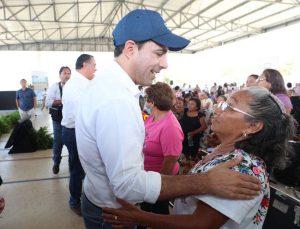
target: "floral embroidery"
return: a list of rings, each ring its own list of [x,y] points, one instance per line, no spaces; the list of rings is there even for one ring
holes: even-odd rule
[[[254,173],[255,174],[257,175],[260,174],[261,171],[259,171],[261,170],[256,167],[253,167],[252,170]]]
[[[263,207],[268,208],[269,206],[269,200],[267,198],[263,198],[263,199],[261,203],[261,204]]]
[[[224,155],[218,155],[213,158],[208,162],[204,163],[200,160],[190,171],[190,173],[199,173],[204,172],[219,164],[227,161],[242,155],[243,157],[243,161],[239,165],[232,168],[233,170],[238,171],[242,173],[251,175],[257,177],[260,181],[262,188],[261,192],[264,196],[262,200],[258,210],[254,216],[252,222],[257,225],[262,224],[266,216],[269,205],[270,198],[269,187],[269,179],[267,171],[266,166],[263,160],[253,155],[248,154],[239,148],[228,154]]]

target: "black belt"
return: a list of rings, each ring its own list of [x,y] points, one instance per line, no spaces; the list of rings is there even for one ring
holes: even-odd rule
[[[85,194],[83,190],[83,194],[87,201],[92,205],[100,210],[102,210],[102,208],[96,205],[89,200]]]

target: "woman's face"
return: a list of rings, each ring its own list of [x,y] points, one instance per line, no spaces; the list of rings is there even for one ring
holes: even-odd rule
[[[196,102],[192,100],[190,100],[187,105],[189,111],[197,111],[198,109]]]
[[[186,97],[184,98],[185,102],[188,102],[190,99],[190,97]]]
[[[176,99],[175,107],[176,109],[180,109],[183,108],[184,105],[182,100]]]
[[[266,76],[263,74],[261,74],[257,80],[257,85],[265,88],[269,90],[271,89],[271,84],[266,80]]]
[[[245,92],[239,91],[240,92],[233,93],[229,99],[227,100],[228,106],[223,112],[221,108],[216,108],[214,116],[212,120],[212,124],[211,128],[217,135],[229,137],[235,139],[242,137],[243,133],[247,128],[249,124],[246,120],[245,115],[233,109],[236,108],[244,112],[250,113],[248,108],[247,101],[248,103],[248,98]]]

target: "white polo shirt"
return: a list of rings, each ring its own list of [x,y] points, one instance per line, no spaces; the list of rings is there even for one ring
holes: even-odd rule
[[[161,177],[159,173],[144,171],[142,151],[144,141],[145,133],[144,125],[138,101],[139,91],[133,81],[121,67],[115,62],[110,66],[97,74],[89,86],[80,103],[76,119],[76,137],[78,150],[81,163],[86,175],[84,182],[84,191],[87,197],[91,202],[100,207],[119,207],[116,201],[116,197],[122,198],[134,203],[145,201],[152,203],[156,202],[161,190]]]

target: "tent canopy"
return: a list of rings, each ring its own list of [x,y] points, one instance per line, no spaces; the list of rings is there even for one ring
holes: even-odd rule
[[[113,51],[112,31],[119,20],[130,11],[139,8],[151,9],[160,13],[165,20],[168,27],[175,33],[191,40],[191,44],[182,52],[193,53],[257,34],[266,32],[272,29],[298,22],[300,21],[300,0],[204,0],[133,0],[127,1],[121,0],[15,0],[0,0],[0,50],[41,50],[86,51]]]

